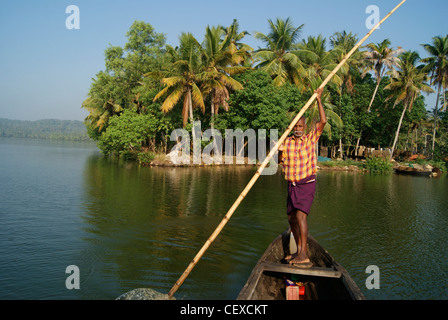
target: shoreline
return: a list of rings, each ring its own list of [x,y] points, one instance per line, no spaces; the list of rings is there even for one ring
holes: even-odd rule
[[[379,171],[372,170],[368,168],[365,161],[345,160],[333,160],[329,161],[317,162],[317,171],[324,171],[347,172],[356,172],[365,173],[374,172],[414,174],[426,174],[431,177],[441,176],[445,172],[438,168],[428,164],[424,165],[420,165],[415,163],[392,161],[389,170]],[[222,167],[228,166],[239,167],[258,167],[262,164],[260,162],[254,163],[249,163],[248,158],[236,158],[235,155],[230,163],[223,160],[222,163],[204,163],[201,159],[201,163],[193,163],[191,156],[190,163],[175,164],[168,159],[167,155],[156,155],[155,159],[149,163],[141,164],[142,166],[149,167],[186,168],[199,168]],[[280,163],[279,167],[283,166]]]

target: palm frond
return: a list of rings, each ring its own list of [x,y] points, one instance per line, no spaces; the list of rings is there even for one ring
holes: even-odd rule
[[[162,112],[166,113],[172,110],[175,105],[177,104],[184,93],[184,91],[182,86],[178,86],[177,88],[176,86],[164,101],[161,107]]]
[[[174,77],[164,78],[161,81],[161,83],[167,86],[168,88],[176,85],[184,81],[184,78],[180,76],[172,76]]]
[[[205,105],[203,99],[202,93],[198,86],[196,84],[192,84],[192,102],[195,106],[199,106],[202,112],[205,112]]]

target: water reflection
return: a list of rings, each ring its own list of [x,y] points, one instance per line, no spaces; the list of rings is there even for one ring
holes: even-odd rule
[[[219,223],[244,186],[255,172],[254,168],[219,167],[194,169],[188,168],[146,168],[123,162],[118,162],[94,156],[88,159],[84,174],[86,197],[86,211],[83,217],[87,234],[85,240],[88,244],[87,252],[91,255],[96,256],[102,265],[97,271],[100,276],[103,272],[109,276],[119,278],[120,288],[111,288],[116,296],[135,287],[145,286],[164,292],[168,291]],[[273,239],[273,233],[265,232],[264,217],[258,215],[263,212],[271,214],[273,210],[266,207],[266,200],[277,197],[270,189],[265,188],[264,195],[255,191],[245,199],[246,203],[237,210],[232,221],[220,235],[200,264],[196,267],[188,282],[184,284],[186,297],[195,297],[202,292],[203,299],[209,297],[203,287],[205,282],[216,283],[218,277],[220,283],[223,277],[235,277],[235,269],[242,267],[234,261],[245,262],[251,266],[262,249],[257,248],[254,253],[254,237],[265,246]],[[231,296],[224,296],[233,299],[244,282],[230,283]],[[257,237],[257,232],[252,230],[250,235],[246,234],[248,230],[257,228],[265,234]],[[280,221],[283,229],[286,220],[282,214]],[[272,182],[272,178],[265,178],[266,183]]]
[[[250,167],[168,168],[144,168],[130,163],[113,161],[92,155],[87,161],[84,172],[85,210],[83,216],[85,233],[83,254],[92,274],[85,282],[84,298],[114,298],[124,292],[140,287],[150,287],[166,294],[216,227],[256,171]],[[446,296],[446,280],[447,268],[444,262],[448,256],[445,231],[448,226],[447,179],[419,179],[391,174],[387,175],[376,175],[348,172],[319,172],[315,201],[309,219],[310,232],[349,272],[369,299],[439,299]],[[267,246],[287,225],[285,211],[286,185],[280,172],[272,176],[262,176],[238,208],[228,224],[176,294],[179,299],[235,299],[257,260]],[[368,265],[377,265],[381,272],[381,290],[369,290],[365,289],[366,271]]]
[[[445,195],[448,185],[445,177],[438,179],[420,178],[390,174],[384,175],[377,175],[350,173],[325,173],[321,172],[319,178],[317,202],[313,209],[315,213],[310,219],[320,241],[349,271],[370,299],[439,299],[446,296],[448,286],[446,280],[436,281],[441,274],[444,279],[448,269],[443,261],[448,257],[448,242],[444,236],[448,223],[448,203]],[[366,291],[363,285],[367,276],[365,270],[368,265],[377,265],[381,271],[381,290]]]
[[[140,287],[149,287],[165,293],[169,290],[216,227],[255,172],[254,167],[166,168],[143,168],[131,163],[112,161],[101,157],[97,148],[82,145],[20,140],[0,140],[1,180],[0,191],[0,254],[0,296],[5,299],[113,299],[124,292]],[[368,299],[447,299],[448,241],[446,234],[448,223],[448,180],[446,175],[436,179],[394,175],[376,175],[347,172],[318,172],[317,194],[309,218],[310,232],[349,272]],[[235,299],[253,267],[270,242],[288,225],[285,214],[286,185],[280,171],[275,176],[261,176],[224,229],[176,294],[177,298],[204,299]],[[76,264],[81,270],[81,290],[66,290],[65,267]],[[366,266],[376,264],[381,272],[381,290],[366,290]]]

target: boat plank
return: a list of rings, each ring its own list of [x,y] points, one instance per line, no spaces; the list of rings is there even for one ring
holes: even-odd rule
[[[283,273],[294,274],[325,277],[334,278],[341,278],[341,272],[330,268],[314,267],[306,268],[302,268],[285,264],[268,262],[263,262],[262,264],[263,270],[267,271]]]
[[[289,245],[291,240],[290,231],[288,230],[280,235],[269,245],[267,249],[257,262],[248,279],[237,297],[238,300],[282,300],[286,299],[285,285],[284,276],[294,274],[302,276],[306,279],[307,291],[306,299],[313,300],[338,300],[345,299],[364,300],[365,298],[362,293],[345,268],[335,261],[333,257],[310,235],[308,237],[307,249],[309,257],[313,264],[313,268],[302,268],[290,265],[285,263],[285,257],[290,253]]]

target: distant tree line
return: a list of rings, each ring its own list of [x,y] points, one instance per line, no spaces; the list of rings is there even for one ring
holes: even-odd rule
[[[49,119],[32,121],[14,120],[0,118],[0,137],[32,138],[41,139],[53,139],[60,140],[83,141],[91,140],[88,135],[86,128],[82,121],[70,120],[61,120]]]
[[[144,151],[167,152],[175,142],[170,141],[170,133],[178,127],[191,131],[193,121],[201,121],[203,130],[210,128],[219,129],[224,138],[224,129],[278,129],[281,134],[315,90],[358,41],[357,35],[344,31],[334,33],[328,40],[320,35],[301,39],[300,34],[304,25],[296,27],[289,19],[268,20],[269,33],[256,32],[253,37],[261,42],[262,46],[255,50],[244,43],[244,38],[251,35],[246,31],[241,31],[235,19],[230,26],[207,26],[201,42],[190,33],[181,33],[177,47],[167,46],[165,34],[156,32],[149,23],[134,21],[127,34],[127,43],[122,47],[112,45],[105,50],[105,70],[99,72],[93,80],[88,95],[82,106],[89,112],[85,122],[89,136],[98,142],[99,148],[106,154],[140,154]],[[357,155],[360,146],[388,148],[426,154],[431,157],[443,159],[448,156],[447,116],[448,36],[437,36],[422,47],[430,56],[422,60],[417,52],[392,47],[388,38],[379,43],[370,43],[356,51],[327,85],[322,100],[329,121],[319,144],[337,150],[336,156]],[[437,92],[437,102],[432,111],[427,111],[424,93]],[[310,128],[317,117],[317,109],[314,104],[305,114]]]

